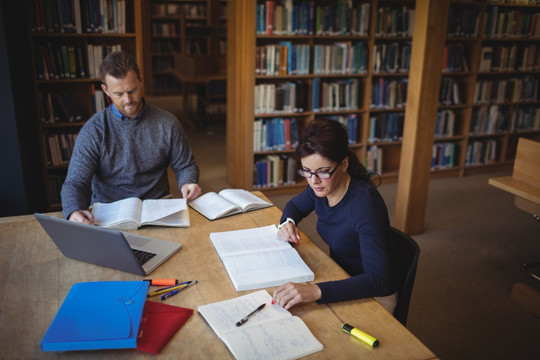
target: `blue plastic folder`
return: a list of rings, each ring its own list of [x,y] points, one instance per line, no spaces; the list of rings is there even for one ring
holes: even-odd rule
[[[41,342],[42,351],[98,350],[105,349],[136,348],[138,332],[145,303],[149,282],[145,281],[105,281],[101,282],[87,282],[74,284],[65,299]]]

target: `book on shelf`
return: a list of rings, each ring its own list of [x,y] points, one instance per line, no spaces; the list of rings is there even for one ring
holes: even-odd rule
[[[189,213],[185,199],[150,199],[142,200],[136,197],[132,197],[109,203],[94,203],[91,208],[94,219],[96,225],[121,230],[135,230],[142,226],[151,225],[177,227],[190,227],[190,222]]]
[[[32,27],[32,31],[36,33],[126,33],[126,0],[121,0],[108,1],[100,0],[61,0],[57,1],[39,0],[30,1]]]
[[[272,118],[268,119],[256,119],[254,122],[254,151],[259,152],[259,151],[286,150],[290,150],[296,147],[298,142],[297,120],[294,118]]]
[[[243,189],[223,189],[219,193],[211,192],[205,193],[189,203],[192,208],[207,218],[213,220],[224,217],[273,206],[273,204],[257,196],[250,192]]]
[[[314,275],[290,243],[280,240],[277,236],[277,227],[272,225],[262,227],[222,232],[215,232],[210,234],[210,239],[223,263],[236,290],[240,291],[267,288],[281,285],[287,282],[306,282],[314,280]]]
[[[453,132],[455,120],[455,112],[452,110],[439,110],[437,114],[435,130],[435,137],[449,137],[453,136]]]
[[[253,180],[254,188],[262,188],[275,187],[283,185],[291,185],[296,183],[297,170],[296,167],[297,162],[294,157],[281,154],[280,155],[275,154],[271,155],[268,155],[261,159],[256,160],[254,167],[255,167],[254,182]]]
[[[234,357],[239,360],[256,358],[271,359],[296,359],[323,350],[323,345],[316,339],[303,321],[298,317],[293,315],[282,307],[271,303],[272,299],[271,295],[265,290],[261,290],[249,294],[226,300],[199,306],[198,311],[215,333],[225,344]],[[264,303],[264,308],[252,316],[242,326],[236,326],[236,323]]]
[[[481,72],[487,72],[491,71],[491,65],[494,51],[492,46],[483,46],[481,49],[479,68],[477,69]]]
[[[366,169],[371,172],[374,172],[378,174],[382,174],[383,164],[383,148],[375,145],[369,147],[366,152]]]
[[[454,166],[455,143],[450,142],[446,142],[442,143],[434,143],[432,150],[432,157],[431,170],[442,169],[450,168]]]

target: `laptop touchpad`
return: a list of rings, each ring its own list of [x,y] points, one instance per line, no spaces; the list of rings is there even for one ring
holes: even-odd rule
[[[152,239],[131,234],[132,233],[124,233],[126,239],[131,246],[142,247],[149,243]]]

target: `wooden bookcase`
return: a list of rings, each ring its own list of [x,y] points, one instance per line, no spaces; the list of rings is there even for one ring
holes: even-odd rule
[[[443,70],[443,78],[451,79],[457,85],[460,99],[456,105],[439,108],[455,111],[454,135],[444,139],[436,138],[436,142],[442,141],[453,143],[456,150],[454,167],[449,171],[463,175],[495,170],[511,169],[515,156],[518,138],[523,137],[539,140],[540,133],[540,27],[532,25],[540,15],[540,6],[521,1],[486,1],[452,1],[447,44],[462,48],[466,66],[456,71]],[[458,27],[465,30],[456,33],[454,29]],[[523,54],[526,48],[529,52],[529,56]]]
[[[60,190],[66,174],[71,152],[76,135],[84,123],[97,110],[94,105],[95,90],[100,90],[99,74],[94,69],[99,68],[99,58],[105,56],[107,52],[119,47],[135,54],[140,67],[144,70],[142,52],[142,10],[140,1],[136,0],[119,1],[117,16],[110,16],[111,20],[105,28],[95,20],[90,25],[91,11],[85,5],[100,5],[98,0],[80,2],[81,9],[70,8],[71,1],[48,2],[39,0],[27,4],[27,19],[31,32],[31,40],[34,86],[38,119],[33,120],[39,129],[42,157],[43,177],[45,181],[48,211],[61,209]],[[96,60],[97,67],[92,68],[92,59]],[[63,8],[59,9],[56,4],[63,4]],[[67,114],[63,109],[68,108]]]
[[[175,57],[224,56],[226,37],[225,29],[227,0],[145,0],[145,47],[149,49],[146,60],[147,67],[146,71],[148,78],[148,93],[153,96],[179,94],[182,89],[182,80],[174,74],[175,62]]]
[[[359,158],[371,166],[371,154],[382,155],[382,160],[374,170],[381,173],[383,182],[396,181],[399,173],[405,94],[396,93],[391,105],[378,105],[374,92],[379,84],[392,84],[397,88],[406,88],[408,76],[407,54],[412,43],[411,29],[380,31],[378,16],[394,9],[398,15],[402,9],[414,9],[415,1],[352,1],[353,7],[362,4],[370,4],[368,30],[367,34],[341,35],[262,35],[257,33],[258,5],[269,2],[242,0],[229,4],[227,71],[227,153],[228,181],[234,187],[256,189],[255,163],[268,156],[293,157],[293,150],[254,150],[254,127],[257,119],[295,118],[299,134],[305,124],[318,116],[357,116],[355,139],[350,146]],[[516,44],[526,46],[538,44],[539,36],[491,38],[484,34],[487,15],[492,7],[519,11],[523,13],[540,13],[539,5],[520,5],[483,0],[479,1],[452,1],[448,28],[462,20],[463,9],[476,14],[472,19],[479,24],[474,34],[448,33],[447,44],[463,50],[467,68],[446,68],[434,76],[442,76],[439,111],[453,112],[452,132],[443,132],[434,137],[434,164],[431,176],[457,176],[511,167],[518,137],[525,136],[536,139],[540,137],[540,128],[516,130],[509,124],[495,134],[473,134],[471,127],[480,106],[474,100],[476,85],[479,79],[505,80],[527,76],[532,95],[525,99],[488,103],[505,107],[509,115],[524,107],[530,112],[539,111],[539,68],[479,72],[479,64],[482,46],[499,46]],[[284,41],[310,46],[309,73],[301,75],[281,74],[268,76],[257,73],[258,47],[279,44]],[[367,52],[367,64],[365,72],[354,74],[314,74],[315,45],[330,45],[341,42],[363,43]],[[304,111],[299,112],[259,113],[256,103],[256,86],[266,83],[282,84],[286,82],[295,82],[306,86],[308,95]],[[359,84],[357,108],[328,111],[313,111],[311,94],[318,81],[342,81],[348,79],[356,80]],[[495,162],[471,165],[466,160],[470,142],[492,138],[497,142]],[[297,177],[295,184],[261,187],[266,193],[283,193],[299,191],[307,183]],[[398,64],[386,68],[377,61],[376,53],[385,46],[386,52],[398,50]],[[437,148],[448,145],[453,151],[453,164],[437,163]],[[443,86],[452,89],[452,83],[456,84],[459,100],[449,102],[442,98]],[[338,5],[334,2],[322,0],[311,2],[316,6]],[[275,5],[287,6],[288,1],[269,1]],[[472,20],[465,18],[462,27]],[[385,128],[388,133],[378,133]],[[292,1],[293,5],[303,1]]]

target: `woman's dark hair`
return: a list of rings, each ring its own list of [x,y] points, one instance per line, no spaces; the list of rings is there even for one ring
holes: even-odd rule
[[[100,66],[100,78],[102,83],[106,85],[105,79],[107,75],[111,75],[113,77],[117,79],[123,79],[131,69],[136,73],[138,79],[140,80],[140,70],[136,60],[133,55],[126,51],[118,51],[109,53],[103,60]]]
[[[302,158],[316,153],[337,163],[341,163],[347,156],[349,159],[348,172],[351,177],[367,180],[373,183],[372,177],[378,177],[379,180],[377,186],[380,184],[380,177],[377,173],[368,172],[360,162],[355,154],[349,150],[349,138],[347,130],[340,122],[324,118],[318,118],[308,123],[299,140],[299,144],[295,151],[296,157],[300,162]]]

